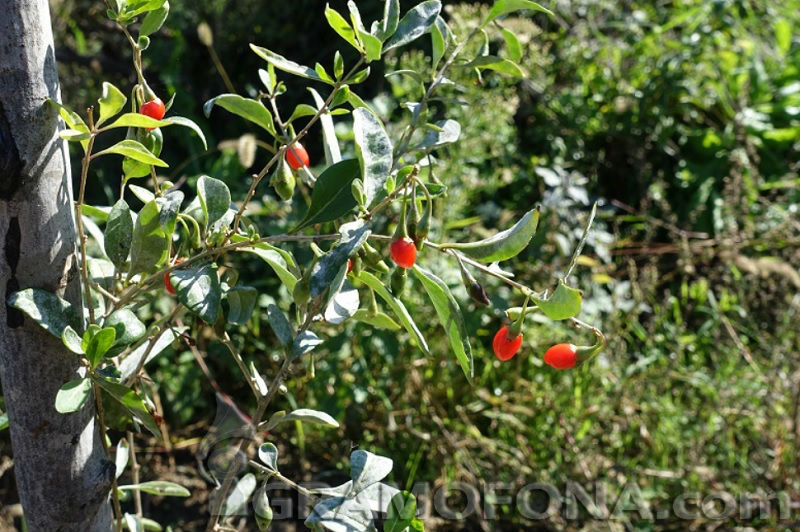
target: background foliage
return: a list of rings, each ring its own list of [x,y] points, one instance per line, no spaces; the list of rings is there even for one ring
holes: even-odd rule
[[[800,147],[800,2],[737,0],[562,0],[551,6],[558,17],[507,18],[503,23],[521,36],[525,81],[492,76],[453,79],[468,88],[451,96],[466,103],[458,116],[464,130],[439,178],[449,185],[446,227],[433,227],[436,238],[480,235],[504,226],[540,201],[545,209],[538,238],[509,267],[533,287],[546,288],[566,267],[590,201],[601,199],[601,212],[576,275],[585,291],[584,319],[601,324],[611,344],[590,369],[555,373],[540,362],[545,347],[577,334],[549,323],[528,322],[523,353],[508,364],[497,363],[488,348],[500,315],[483,309],[464,308],[469,329],[476,332],[476,381],[470,387],[434,330],[430,359],[393,335],[351,323],[316,356],[314,365],[296,373],[285,401],[323,410],[343,422],[340,431],[298,429],[291,439],[299,450],[289,457],[302,479],[327,479],[315,464],[334,464],[355,445],[395,458],[394,482],[466,480],[607,483],[612,501],[626,482],[635,482],[654,508],[687,491],[771,494],[782,489],[798,497],[798,454],[800,255],[798,151]],[[201,102],[227,90],[208,49],[197,36],[197,25],[206,21],[214,35],[213,48],[237,92],[255,91],[260,60],[246,48],[252,41],[308,64],[330,62],[338,43],[322,17],[318,0],[174,3],[168,23],[149,50],[148,77],[159,94],[177,93],[173,111],[201,123],[212,148],[204,154],[191,136],[167,144],[172,181],[193,183],[202,172],[224,180],[238,198],[249,186],[248,173],[271,156],[238,135],[249,125],[229,115],[202,116]],[[102,79],[131,85],[128,46],[105,17],[103,3],[84,0],[52,1],[64,102],[76,109],[93,103]],[[218,410],[214,393],[191,351],[181,347],[160,357],[154,370],[168,426],[175,429],[171,449],[151,448],[152,466],[201,491],[192,453]],[[413,78],[375,75],[361,92],[388,118],[402,120],[401,103],[417,98]],[[219,388],[245,405],[250,393],[221,345],[201,337],[196,344]],[[646,530],[713,529],[719,522],[676,523],[644,520],[635,512],[601,526]],[[452,28],[462,36],[488,8],[480,3],[445,2]],[[244,347],[268,371],[272,333],[263,315],[254,317],[257,337]],[[278,198],[265,186],[257,203],[270,221],[263,233],[291,225]],[[88,200],[113,204],[116,169],[99,165]],[[176,524],[203,520],[199,495],[182,507],[164,505],[156,509]],[[428,44],[391,58],[386,69],[424,70]],[[251,264],[247,283],[278,297],[289,297],[272,275]],[[414,316],[430,313],[415,283],[407,300]],[[506,289],[486,279],[486,288],[499,309],[508,305]],[[583,512],[577,521],[546,521],[551,528],[591,527],[591,517]],[[760,529],[774,523],[775,514],[763,521],[728,519],[723,528],[746,525]],[[500,511],[503,526],[529,526],[510,507]],[[13,501],[11,472],[0,477],[2,501]],[[366,20],[379,17],[380,2],[360,2]],[[491,49],[506,47],[498,28],[489,27]],[[312,137],[306,144],[313,160],[322,160],[321,144]],[[310,101],[287,80],[293,104]],[[456,287],[460,275],[454,268],[442,277]],[[343,120],[339,130],[342,141],[352,136]],[[7,435],[0,432],[0,451],[8,451]]]

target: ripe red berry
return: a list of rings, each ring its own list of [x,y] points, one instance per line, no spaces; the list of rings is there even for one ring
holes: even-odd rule
[[[415,263],[417,254],[417,250],[414,242],[407,238],[401,238],[392,242],[390,246],[390,255],[392,260],[399,266],[407,269],[413,267]]]
[[[493,342],[493,349],[496,356],[500,361],[507,361],[514,357],[521,347],[524,335],[520,334],[513,338],[509,336],[509,326],[504,326],[495,334]]]
[[[560,370],[570,369],[576,366],[577,360],[577,348],[574,344],[560,343],[549,348],[544,355],[544,362],[554,368]]]
[[[307,152],[303,145],[298,142],[291,147],[287,148],[285,155],[286,161],[292,170],[298,170],[305,166],[309,166],[310,160]]]
[[[170,275],[171,271],[164,274],[163,280],[165,288],[168,293],[172,295],[176,295],[176,292],[173,287],[170,279]],[[183,262],[183,259],[179,259],[175,261],[175,266]]]
[[[352,259],[348,259],[347,274],[351,273],[354,267],[354,264]]]
[[[166,110],[165,105],[161,99],[156,98],[141,105],[139,113],[150,117],[157,120],[161,120],[165,116]]]

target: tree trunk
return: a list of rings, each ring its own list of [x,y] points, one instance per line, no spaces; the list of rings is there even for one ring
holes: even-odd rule
[[[75,245],[75,229],[67,145],[57,137],[59,126],[57,115],[46,102],[47,98],[59,99],[59,88],[47,0],[0,0],[0,299],[0,380],[9,418],[16,480],[29,531],[109,532],[113,529],[108,496],[115,468],[104,456],[94,417],[94,406],[90,403],[81,411],[67,416],[55,412],[54,395],[65,382],[79,377],[79,358],[65,349],[61,342],[4,302],[16,290],[33,287],[53,292],[79,307],[81,299]]]

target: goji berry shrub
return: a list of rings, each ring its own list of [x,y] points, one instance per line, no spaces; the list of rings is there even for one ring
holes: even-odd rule
[[[487,70],[510,76],[523,76],[520,67],[510,58],[490,54],[487,43],[474,58],[461,56],[468,42],[485,37],[484,29],[512,11],[549,11],[529,0],[496,0],[484,22],[459,41],[441,15],[440,0],[426,0],[401,16],[398,0],[386,0],[384,16],[366,28],[354,2],[348,2],[349,18],[326,6],[324,14],[331,27],[358,53],[358,60],[347,66],[338,51],[330,68],[304,66],[254,43],[249,48],[266,62],[258,74],[262,86],[256,98],[224,93],[204,103],[205,113],[227,111],[262,128],[262,142],[274,155],[252,179],[248,193],[235,203],[225,182],[213,176],[201,176],[190,196],[157,174],[169,164],[160,158],[163,144],[179,128],[188,128],[205,145],[202,129],[189,119],[170,114],[172,96],[155,94],[148,84],[142,60],[151,36],[165,23],[170,7],[165,0],[117,0],[108,3],[108,15],[129,40],[138,81],[128,96],[107,81],[96,106],[83,116],[53,101],[67,127],[60,135],[82,149],[79,192],[75,203],[84,308],[73,308],[54,294],[31,288],[13,294],[9,302],[58,338],[83,361],[84,377],[64,384],[54,406],[62,414],[76,411],[94,399],[104,443],[110,428],[130,431],[113,446],[119,474],[135,453],[131,431],[144,429],[162,438],[152,399],[142,381],[146,364],[179,337],[207,329],[228,349],[256,399],[252,430],[280,435],[280,427],[289,420],[338,427],[330,414],[303,408],[290,412],[270,412],[270,405],[293,364],[306,358],[321,342],[318,325],[357,319],[378,327],[394,325],[425,354],[429,347],[401,297],[411,276],[428,296],[466,380],[473,377],[473,352],[459,304],[447,284],[424,266],[426,253],[443,253],[459,265],[467,293],[479,304],[490,305],[489,296],[474,276],[492,276],[514,287],[524,305],[504,310],[507,323],[494,335],[493,350],[500,361],[510,361],[521,349],[526,312],[539,311],[552,320],[569,320],[595,337],[593,346],[554,345],[543,360],[556,369],[570,369],[591,359],[605,344],[601,331],[576,319],[582,304],[581,293],[567,284],[594,216],[594,210],[568,270],[552,290],[537,291],[516,282],[496,264],[514,257],[527,247],[538,226],[539,208],[530,210],[510,228],[476,242],[438,242],[432,235],[434,203],[446,199],[447,187],[431,171],[442,148],[459,140],[461,125],[446,116],[452,82],[446,77],[450,69],[471,69],[479,78]],[[263,531],[273,519],[264,484],[274,478],[319,500],[306,523],[313,530],[372,530],[374,512],[387,512],[387,531],[422,530],[424,525],[414,517],[415,498],[379,482],[392,472],[392,460],[359,449],[351,455],[351,481],[334,489],[307,491],[279,473],[278,448],[272,443],[262,443],[246,475],[232,464],[219,481],[211,506],[210,530],[224,528],[226,519],[251,500],[255,522]],[[370,62],[425,35],[430,36],[434,76],[426,80],[415,72],[395,72],[417,80],[421,98],[405,105],[412,118],[394,139],[376,112],[355,91],[370,74]],[[248,323],[259,296],[258,289],[240,284],[237,272],[224,258],[233,252],[248,254],[274,271],[292,300],[268,306],[268,317],[283,364],[269,379],[240,355],[228,330]],[[299,188],[308,198],[300,221],[289,233],[263,235],[247,207],[267,177],[277,196],[290,202]],[[148,521],[141,513],[141,493],[185,497],[189,491],[173,482],[135,479],[134,484],[113,487],[111,495],[118,529],[143,530]],[[119,200],[109,207],[87,205],[84,200],[93,160],[108,156],[121,156]],[[282,115],[283,75],[308,80],[311,100]],[[344,159],[333,119],[352,120],[356,158]],[[326,160],[313,162],[301,141],[315,127],[321,128]],[[140,311],[150,300],[166,293],[171,296],[170,311],[154,316]],[[281,243],[307,244],[313,251],[312,261],[303,265]],[[119,495],[133,492],[135,511],[124,514]],[[126,130],[127,138],[103,148],[112,131]],[[145,204],[135,214],[125,199],[128,191]],[[240,439],[237,451],[247,455],[253,439]],[[517,38],[509,31],[503,31],[510,46]],[[181,325],[192,316],[194,331]],[[131,181],[144,178],[146,186]]]

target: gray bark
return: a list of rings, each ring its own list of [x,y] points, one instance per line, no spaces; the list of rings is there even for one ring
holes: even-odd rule
[[[56,114],[46,102],[47,98],[59,99],[59,88],[47,0],[0,0],[0,380],[9,417],[16,480],[29,531],[109,532],[113,528],[108,497],[115,466],[105,458],[94,419],[94,404],[88,404],[82,411],[65,416],[54,411],[55,394],[64,383],[78,377],[78,358],[64,348],[61,342],[4,302],[16,290],[33,287],[55,292],[78,307],[81,299],[75,247],[76,241],[68,151],[56,134],[60,126]]]

